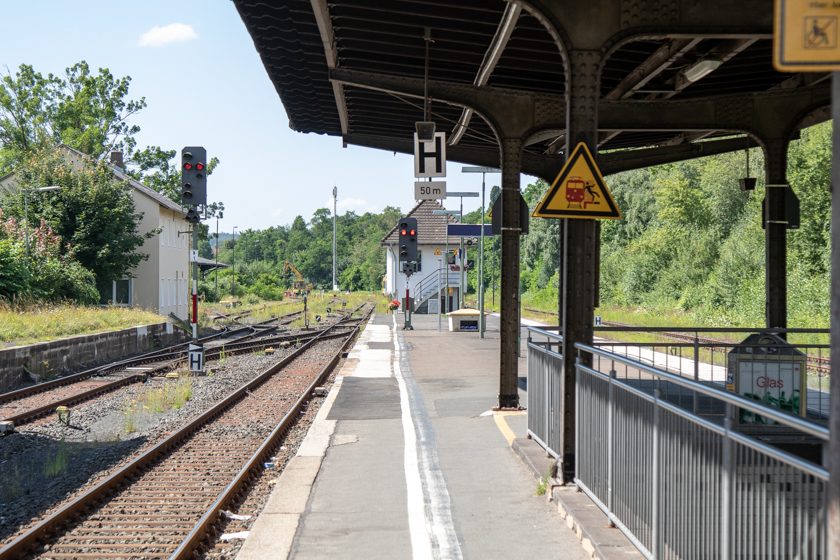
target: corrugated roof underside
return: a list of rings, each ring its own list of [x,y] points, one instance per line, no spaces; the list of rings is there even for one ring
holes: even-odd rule
[[[288,0],[276,3],[252,0],[242,0],[235,4],[250,34],[270,78],[283,102],[290,120],[290,127],[300,132],[312,132],[341,135],[340,122],[332,87],[329,81],[326,60],[318,28],[309,0]]]

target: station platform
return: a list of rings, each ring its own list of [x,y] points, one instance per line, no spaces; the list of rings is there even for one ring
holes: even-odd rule
[[[301,447],[280,476],[262,514],[256,520],[237,557],[241,560],[297,558],[304,559],[560,558],[573,560],[591,557],[552,503],[538,493],[538,480],[511,446],[515,439],[525,435],[527,419],[524,412],[494,413],[491,408],[497,404],[499,349],[498,319],[489,318],[485,340],[475,332],[449,333],[445,322],[439,332],[437,316],[414,315],[414,331],[402,331],[402,316],[377,315],[372,318],[339,373]],[[522,351],[519,377],[525,376],[526,360]],[[524,391],[519,390],[522,404],[528,402]]]

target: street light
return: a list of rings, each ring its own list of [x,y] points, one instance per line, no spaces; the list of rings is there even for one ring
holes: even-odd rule
[[[337,276],[337,259],[336,240],[337,206],[337,188],[335,185],[333,188],[334,207],[333,216],[333,268],[332,272],[333,288],[334,293],[338,291]]]
[[[479,326],[480,338],[484,338],[485,327],[484,306],[484,280],[483,271],[484,249],[484,228],[485,206],[485,173],[501,173],[501,170],[496,168],[479,166],[463,166],[461,172],[468,173],[482,173],[481,206],[481,228],[480,243],[479,276],[480,280],[479,295],[479,307],[480,315]]]
[[[28,189],[23,189],[24,206],[25,206],[24,212],[25,226],[25,247],[26,257],[29,258],[30,254],[29,232],[28,209],[28,194],[31,192],[48,192],[62,189],[60,186],[53,185],[51,186],[47,186]]]
[[[233,226],[233,245],[232,250],[233,248],[232,263],[232,272],[231,293],[233,298],[235,298],[235,255],[236,239],[235,237],[237,226]]]
[[[218,257],[220,248],[219,245],[219,219],[223,219],[223,210],[218,210],[216,213],[216,224],[215,247],[215,266],[214,273],[215,287],[214,289],[216,298],[221,299],[219,295],[218,286],[218,274],[219,270],[218,263]]]

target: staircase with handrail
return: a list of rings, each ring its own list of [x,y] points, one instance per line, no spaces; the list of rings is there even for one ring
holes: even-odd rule
[[[434,270],[415,284],[413,289],[414,307],[414,312],[421,312],[421,306],[425,305],[431,298],[438,294],[445,288],[446,282],[446,275],[449,274],[449,287],[459,287],[460,277],[460,273],[456,272]]]

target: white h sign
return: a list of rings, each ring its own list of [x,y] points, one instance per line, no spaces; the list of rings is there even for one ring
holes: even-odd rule
[[[446,141],[444,132],[436,132],[432,140],[420,140],[415,132],[414,137],[415,173],[416,178],[446,177]]]
[[[190,371],[196,373],[204,373],[204,350],[202,345],[190,344],[188,350],[188,359]]]

